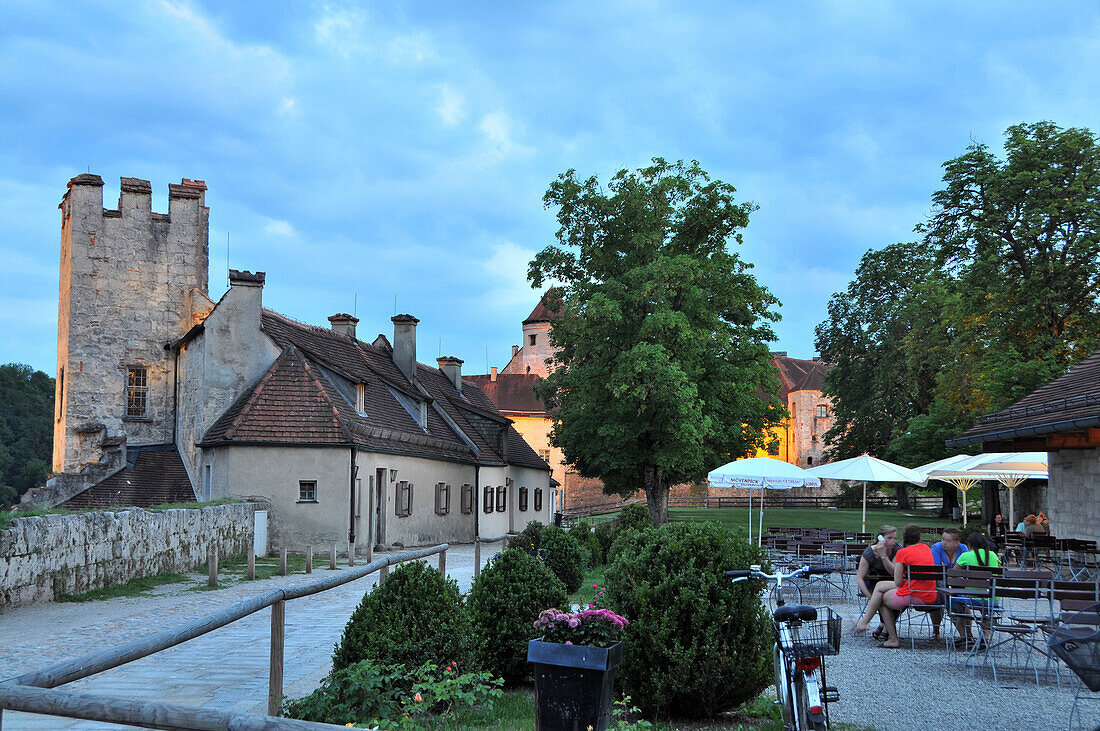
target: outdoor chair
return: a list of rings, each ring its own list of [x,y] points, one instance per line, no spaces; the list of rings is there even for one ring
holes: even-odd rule
[[[963,568],[951,568],[946,571],[944,592],[948,613],[949,622],[944,624],[944,632],[948,631],[949,623],[955,642],[948,642],[949,653],[957,664],[959,660],[959,641],[961,637],[957,635],[956,621],[971,629],[970,634],[976,641],[966,648],[965,659],[968,666],[979,651],[983,650],[982,644],[985,640],[991,621],[993,611],[996,605],[992,595],[992,574],[985,571],[970,570]]]
[[[1045,650],[1038,647],[1041,631],[1052,623],[1050,582],[1048,578],[1008,576],[1007,571],[1005,576],[993,578],[992,595],[999,605],[993,612],[983,664],[983,674],[986,667],[991,668],[995,683],[1001,684],[1002,675],[1025,677],[1030,669],[1036,683],[1039,684],[1039,670],[1034,658],[1037,653],[1047,658]]]
[[[933,604],[925,605],[911,605],[906,612],[899,616],[898,621],[904,619],[907,633],[911,642],[911,648],[915,648],[916,633],[914,628],[927,623],[929,637],[934,637],[935,622],[938,617],[941,621],[946,608],[943,594],[938,594],[937,599]],[[946,567],[939,565],[906,565],[906,579],[907,583],[914,581],[935,581],[937,586],[941,588],[945,585],[946,573]],[[943,630],[942,635],[946,647],[947,638],[950,633]]]
[[[1100,603],[1093,603],[1064,618],[1060,625],[1047,639],[1047,647],[1070,668],[1079,681],[1070,715],[1069,728],[1077,728],[1075,722],[1080,701],[1086,698],[1086,688],[1090,693],[1089,700],[1100,700]]]

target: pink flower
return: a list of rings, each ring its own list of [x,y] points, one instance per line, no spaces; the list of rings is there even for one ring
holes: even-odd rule
[[[415,702],[422,702],[422,697],[420,692],[417,692],[414,697]]]
[[[568,640],[563,644],[567,645],[571,645],[574,644],[570,641]]]
[[[581,621],[578,617],[573,617],[568,620],[568,625],[572,628],[580,627]]]
[[[597,584],[593,584],[592,587],[594,589],[598,588],[598,586]]]

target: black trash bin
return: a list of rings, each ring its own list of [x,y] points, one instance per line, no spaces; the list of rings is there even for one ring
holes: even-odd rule
[[[622,659],[622,642],[606,648],[562,644],[531,640],[529,644],[528,661],[534,664],[536,696],[536,731],[571,731],[591,728],[597,731],[606,731],[610,722],[615,671]]]

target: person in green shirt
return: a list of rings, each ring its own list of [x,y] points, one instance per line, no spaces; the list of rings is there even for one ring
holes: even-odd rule
[[[956,646],[971,646],[974,640],[971,633],[971,609],[975,609],[984,614],[994,600],[978,597],[952,597],[950,601],[950,613],[959,635]],[[972,533],[967,539],[967,545],[970,549],[958,558],[956,565],[976,568],[989,567],[995,568],[1001,565],[999,557],[992,549],[988,539],[980,533]]]

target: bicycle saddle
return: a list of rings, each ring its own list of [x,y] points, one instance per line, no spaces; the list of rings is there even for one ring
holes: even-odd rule
[[[817,611],[815,607],[800,605],[782,606],[774,611],[773,617],[776,622],[787,622],[792,620],[809,621],[817,620]]]

